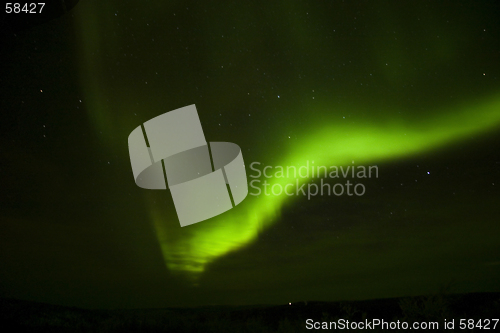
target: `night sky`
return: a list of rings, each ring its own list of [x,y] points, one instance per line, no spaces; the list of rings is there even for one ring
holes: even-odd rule
[[[216,305],[277,304],[307,300],[328,301],[422,295],[445,289],[452,292],[500,291],[500,32],[499,1],[414,2],[260,1],[207,3],[203,1],[81,1],[65,15],[37,26],[1,32],[0,99],[0,296],[91,308],[138,308]],[[276,166],[299,166],[378,167],[378,178],[324,178],[326,184],[363,183],[364,195],[252,195],[257,191],[250,187],[248,197],[232,211],[181,229],[170,191],[146,190],[135,185],[128,149],[128,134],[142,123],[159,115],[191,104],[196,105],[207,141],[234,142],[241,148],[249,182],[256,179],[281,187],[297,179],[275,177]],[[272,178],[255,178],[256,169],[272,166]],[[297,180],[299,185],[322,184],[316,176]]]

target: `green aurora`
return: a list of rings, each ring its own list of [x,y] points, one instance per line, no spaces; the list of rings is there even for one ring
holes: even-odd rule
[[[495,88],[479,97],[463,95],[457,100],[447,101],[442,98],[434,102],[420,103],[422,111],[409,113],[406,103],[387,103],[375,97],[380,91],[375,88],[341,103],[324,93],[322,98],[311,99],[313,89],[304,89],[297,83],[287,83],[287,92],[309,102],[280,106],[276,101],[270,109],[287,108],[288,114],[299,115],[301,122],[289,122],[284,120],[289,116],[278,113],[271,119],[261,118],[268,126],[252,129],[267,132],[266,142],[260,142],[257,138],[240,143],[235,139],[227,139],[252,150],[252,154],[242,151],[249,177],[249,166],[257,156],[263,164],[300,167],[307,161],[315,161],[315,165],[350,165],[353,161],[358,165],[376,164],[432,151],[444,146],[467,140],[472,136],[493,131],[500,123],[500,95]],[[132,87],[127,80],[123,82],[115,77],[112,81],[104,74],[120,53],[137,52],[139,61],[149,61],[152,73],[162,60],[162,55],[152,60],[144,55],[155,53],[138,42],[133,51],[126,50],[132,42],[148,38],[148,27],[133,26],[127,31],[117,29],[100,15],[104,11],[82,2],[78,11],[77,26],[80,36],[80,69],[83,89],[86,93],[89,119],[95,129],[109,133],[108,150],[123,150],[129,130],[150,117],[182,106],[183,98],[172,104],[167,100],[175,93],[168,92],[160,99],[161,90],[156,89],[140,106],[135,105],[133,96],[144,96],[144,87]],[[282,207],[299,198],[284,195],[274,196],[249,196],[236,208],[207,221],[181,229],[171,208],[151,204],[159,194],[137,188],[144,193],[144,198],[166,265],[170,271],[180,273],[196,282],[209,264],[230,253],[253,243],[261,232],[279,220]],[[392,20],[391,10],[386,5],[379,16],[367,14],[366,21],[377,19],[379,31],[373,31],[363,43],[373,46],[369,59],[382,59],[375,71],[388,82],[389,87],[417,82],[421,78],[411,70],[398,70],[386,64],[405,64],[407,69],[424,65],[431,71],[446,65],[450,73],[460,65],[459,56],[463,46],[448,27],[444,28],[440,43],[433,41],[429,50],[414,53],[410,37],[401,37],[398,43],[389,38],[381,24],[386,24],[388,30],[411,27],[401,23],[402,18],[396,14]],[[343,37],[332,41],[332,45],[317,46],[314,37],[317,33],[297,18],[281,26],[278,49],[292,43],[291,52],[302,53],[304,48],[323,51],[310,57],[313,64],[320,58],[333,58],[337,51],[341,54],[348,51],[339,49]],[[242,107],[229,96],[226,101],[220,94],[206,105],[195,100],[199,111],[215,106],[224,112],[236,112]],[[219,45],[208,37],[208,57],[228,58],[229,50],[240,42],[234,41]],[[245,86],[244,79],[235,79],[237,74],[228,75],[215,74],[213,86],[221,86],[229,81]],[[207,37],[213,29],[215,35],[227,27],[222,23],[216,23],[216,14],[210,14],[209,22],[214,25],[212,30],[196,27],[199,34]],[[431,19],[426,23],[433,24],[425,31],[439,31],[442,27],[429,8],[420,14]],[[142,109],[150,109],[140,118],[121,117],[117,111],[130,113]],[[153,7],[161,13],[174,10],[178,7],[159,2]],[[236,20],[247,21],[241,11],[226,26],[234,25],[242,31]],[[269,183],[284,185],[292,180],[285,178],[272,178]],[[415,43],[428,39],[427,32],[421,30]],[[241,39],[254,44],[249,30]],[[341,115],[364,114],[355,121]],[[322,20],[318,11],[310,10],[310,15]],[[278,14],[276,21],[286,20],[285,14]],[[328,86],[321,78],[316,86]],[[189,21],[180,29],[190,29]],[[179,74],[169,74],[175,82]],[[179,92],[181,88],[164,87]],[[464,34],[462,41],[472,39]],[[241,60],[236,53],[234,63]],[[117,15],[128,17],[123,11]],[[159,18],[160,14],[147,13]],[[180,70],[186,67],[181,61]],[[352,86],[346,83],[345,91]],[[463,32],[468,26],[458,29]],[[311,179],[300,179],[305,183]],[[446,32],[450,38],[446,41]]]
[[[421,153],[483,131],[493,130],[500,122],[500,98],[496,97],[479,107],[458,107],[444,116],[428,119],[420,124],[400,124],[387,126],[383,123],[359,126],[318,125],[318,132],[314,135],[303,133],[306,138],[290,156],[283,156],[283,162],[276,165],[302,167],[307,160],[315,161],[317,165],[348,165],[354,157],[357,164],[400,158],[408,155]],[[276,195],[249,197],[236,208],[210,220],[210,223],[200,223],[188,228],[166,228],[165,217],[151,206],[151,216],[157,229],[159,242],[168,268],[175,271],[185,271],[200,274],[208,264],[219,257],[253,242],[262,230],[277,220],[282,205],[288,200],[294,200],[295,196],[288,196],[284,194]],[[271,178],[269,182],[271,188],[275,184],[285,185],[293,180],[289,178]],[[181,235],[174,238],[168,235],[174,230]],[[300,178],[300,182],[306,182],[310,179]],[[325,143],[318,146],[318,142]]]

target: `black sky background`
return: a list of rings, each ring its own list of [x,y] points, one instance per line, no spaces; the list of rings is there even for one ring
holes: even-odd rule
[[[185,277],[167,269],[148,210],[151,205],[167,209],[167,213],[176,218],[168,192],[147,194],[133,183],[126,137],[137,125],[159,114],[196,103],[207,139],[234,142],[241,146],[246,164],[251,161],[276,162],[306,136],[334,118],[344,116],[355,126],[359,120],[383,124],[380,119],[402,118],[420,124],[429,123],[440,109],[445,118],[456,105],[481,103],[499,90],[499,47],[498,5],[495,1],[440,3],[425,1],[406,7],[400,3],[272,2],[201,4],[194,2],[110,2],[80,1],[70,12],[47,23],[23,30],[1,34],[0,98],[0,296],[95,308],[131,308],[223,304],[281,304],[302,300],[364,299],[426,294],[448,285],[451,292],[500,291],[499,182],[498,128],[457,138],[454,142],[410,156],[377,161],[381,177],[366,181],[367,193],[361,197],[318,197],[311,201],[300,197],[281,206],[281,217],[251,243],[208,264],[196,287]]]

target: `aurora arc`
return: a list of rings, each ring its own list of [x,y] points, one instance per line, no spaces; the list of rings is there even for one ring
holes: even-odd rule
[[[438,113],[434,118],[418,122],[385,124],[324,124],[313,134],[304,134],[305,139],[297,145],[290,155],[282,158],[283,162],[278,165],[300,167],[304,165],[306,160],[315,161],[316,165],[349,165],[353,159],[358,163],[379,162],[421,153],[460,140],[468,136],[494,129],[500,122],[500,97],[496,96],[480,105],[459,107],[452,109],[445,115]],[[151,216],[157,229],[158,238],[167,267],[172,271],[187,272],[196,275],[203,272],[208,264],[220,257],[250,244],[258,237],[259,233],[277,220],[281,208],[285,202],[298,199],[294,196],[272,195],[248,198],[235,208],[217,217],[182,230],[183,236],[176,240],[170,237],[160,213],[151,207]],[[275,184],[286,185],[292,181],[288,177],[269,179],[270,187]],[[299,178],[300,184],[311,180],[306,178]],[[248,167],[251,162],[245,161],[248,177]]]
[[[310,122],[314,131],[297,128],[293,129],[298,139],[286,154],[279,155],[281,151],[275,151],[279,165],[300,167],[308,160],[314,160],[317,165],[348,165],[354,160],[358,163],[375,163],[422,153],[465,139],[469,136],[493,130],[500,124],[500,95],[492,92],[489,97],[477,98],[444,108],[440,107],[418,120],[413,119],[375,118],[353,122],[345,121],[340,117],[335,120],[316,119],[313,115],[322,115],[335,110],[338,114],[339,106],[332,101],[320,106],[309,104],[297,108],[296,112],[312,114]],[[185,274],[195,279],[205,271],[208,265],[220,257],[249,245],[258,237],[259,233],[277,221],[284,204],[298,198],[284,195],[249,197],[235,208],[210,220],[181,229],[177,221],[156,206],[152,205],[148,191],[143,192],[150,219],[155,227],[157,240],[167,267],[171,271]],[[132,90],[124,85],[116,93],[110,79],[102,76],[108,66],[105,59],[120,53],[124,46],[118,38],[103,40],[102,30],[112,31],[112,25],[95,17],[91,5],[81,4],[81,16],[77,16],[81,41],[81,72],[82,87],[85,92],[89,121],[97,130],[109,132],[112,138],[125,138],[107,141],[108,149],[126,149],[126,137],[130,134],[122,129],[135,127],[141,122],[129,117],[120,117],[114,114],[112,109],[134,110],[125,96],[130,95]],[[272,178],[270,186],[277,184],[284,185],[291,180],[284,178]],[[341,111],[347,113],[352,110],[347,107],[340,107]],[[248,173],[248,167],[252,161],[248,161],[243,154]],[[379,110],[367,108],[374,114]],[[280,124],[272,124],[278,129]],[[108,101],[111,96],[115,102]],[[300,179],[304,183],[310,180]]]

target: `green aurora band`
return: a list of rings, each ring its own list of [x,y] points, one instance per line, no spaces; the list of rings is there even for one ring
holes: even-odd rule
[[[337,120],[316,119],[315,116],[328,114],[333,109],[338,110],[339,106],[332,101],[326,102],[320,106],[310,103],[297,108],[294,112],[307,112],[311,114],[310,123],[314,130],[302,127],[292,128],[294,135],[300,138],[294,142],[285,154],[274,150],[278,165],[300,167],[307,161],[315,161],[315,165],[350,165],[353,160],[359,165],[385,161],[422,153],[462,140],[474,135],[494,130],[500,123],[500,94],[491,93],[489,97],[483,97],[447,107],[440,107],[418,120],[413,119],[375,118],[352,122]],[[249,245],[256,240],[260,233],[279,219],[281,209],[285,203],[295,200],[295,196],[280,195],[276,196],[248,196],[238,207],[207,221],[181,229],[177,220],[157,206],[152,204],[151,191],[138,190],[143,192],[166,265],[171,272],[176,272],[197,281],[210,263],[221,257]],[[116,97],[130,94],[131,90],[111,88],[113,84],[102,77],[104,65],[103,55],[92,52],[109,41],[108,49],[118,53],[121,48],[117,40],[102,37],[103,23],[98,23],[90,7],[81,9],[82,17],[77,17],[77,28],[80,32],[81,56],[81,78],[91,124],[98,130],[107,132],[116,140],[108,142],[108,149],[124,150],[128,134],[122,128],[133,128],[138,125],[137,120],[118,116],[110,110],[130,110],[128,100]],[[283,186],[292,181],[286,178],[271,178],[270,185],[279,184]],[[248,167],[252,161],[245,160],[248,177],[250,171]],[[108,102],[111,97],[120,102]],[[377,114],[378,110],[368,110],[372,114]],[[352,110],[345,108],[341,111],[347,113]],[[303,183],[310,179],[299,179]]]
[[[440,112],[435,118],[412,124],[395,124],[388,126],[377,124],[352,125],[322,124],[315,133],[303,133],[305,139],[296,146],[293,152],[277,165],[301,167],[305,165],[305,161],[315,161],[315,165],[350,165],[353,159],[357,165],[399,158],[428,151],[478,133],[494,129],[500,122],[500,97],[497,96],[479,106],[465,106],[461,108],[454,108],[444,115]],[[150,211],[157,230],[158,240],[161,246],[167,267],[173,271],[189,272],[194,274],[203,272],[207,265],[219,257],[248,245],[258,237],[259,233],[279,218],[280,210],[284,203],[298,198],[283,193],[279,195],[272,195],[249,196],[235,208],[206,222],[199,223],[189,227],[178,228],[175,236],[170,234],[174,232],[165,226],[165,217],[152,205]],[[283,187],[289,183],[295,183],[295,178],[269,178],[269,188],[276,183]],[[308,178],[299,178],[299,184],[310,182]],[[248,178],[250,162],[246,161]],[[312,174],[312,164],[308,175]]]

